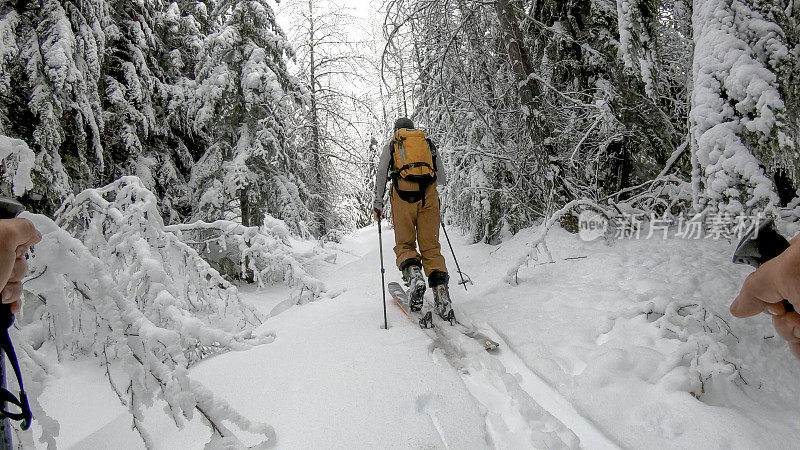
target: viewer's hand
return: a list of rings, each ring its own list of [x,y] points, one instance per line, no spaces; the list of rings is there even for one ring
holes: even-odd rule
[[[41,240],[41,236],[32,223],[26,219],[15,218],[11,219],[0,220],[0,294],[4,304],[11,304],[11,313],[17,313],[21,306],[22,283],[21,282],[27,271],[27,263],[25,256],[30,246],[36,244]]]
[[[381,206],[377,206],[377,205],[373,207],[373,215],[375,220],[377,221],[382,217],[383,213],[383,207]]]
[[[794,306],[796,310],[800,312],[800,234],[792,239],[790,247],[781,254],[761,266],[746,279],[738,296],[731,305],[730,309],[732,314],[737,317],[748,317],[763,312],[771,314],[776,332],[789,343],[790,348],[796,357],[800,359],[800,314],[796,312],[788,312],[780,302],[784,298]]]

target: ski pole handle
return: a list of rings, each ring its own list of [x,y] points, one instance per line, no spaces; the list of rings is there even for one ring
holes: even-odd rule
[[[733,262],[739,264],[748,264],[757,268],[772,259],[776,257],[789,248],[790,242],[772,228],[773,220],[768,220],[752,230],[746,235],[739,244],[734,255]],[[784,299],[780,302],[784,307],[787,312],[795,311],[794,307],[788,300]]]
[[[755,240],[757,246],[761,253],[761,255],[758,259],[759,265],[763,264],[779,255],[784,251],[789,248],[790,244],[788,240],[778,233],[771,227],[766,227],[761,230]]]
[[[10,219],[16,217],[20,213],[25,211],[25,207],[18,201],[10,197],[0,195],[0,219]]]
[[[0,303],[0,348],[10,362],[15,374],[20,391],[18,399],[6,389],[4,360],[0,359],[0,374],[2,374],[0,389],[0,393],[3,399],[0,403],[0,418],[3,422],[4,435],[0,437],[0,445],[4,448],[13,448],[13,444],[6,419],[20,421],[20,426],[23,431],[31,427],[32,415],[23,383],[22,376],[14,349],[9,336],[8,331],[14,321],[14,315],[11,311],[11,304]],[[12,219],[25,210],[24,205],[10,197],[0,195],[0,219]],[[6,408],[8,402],[20,408],[20,412],[10,412]]]

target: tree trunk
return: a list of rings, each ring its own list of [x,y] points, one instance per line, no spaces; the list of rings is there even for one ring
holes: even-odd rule
[[[514,0],[497,0],[495,4],[496,13],[498,17],[503,37],[511,64],[513,70],[519,82],[524,84],[524,88],[520,87],[520,94],[523,104],[528,106],[532,106],[533,102],[540,94],[540,89],[536,80],[528,76],[536,71],[532,66],[530,56],[528,51],[524,44],[524,36],[519,26],[518,19],[515,10]]]
[[[251,216],[250,205],[248,193],[246,190],[240,190],[239,193],[240,201],[241,217],[241,221],[244,226],[251,226],[252,217]]]
[[[308,0],[309,24],[309,34],[308,47],[310,63],[309,71],[311,122],[311,141],[313,162],[314,180],[316,183],[316,191],[319,197],[314,208],[316,217],[319,222],[318,232],[320,236],[324,235],[326,231],[324,211],[325,202],[321,201],[324,194],[323,183],[321,145],[319,109],[317,99],[317,85],[315,39],[314,0]]]
[[[520,99],[525,109],[526,123],[530,138],[535,163],[541,171],[550,164],[547,151],[544,144],[547,133],[544,125],[546,121],[541,118],[541,114],[538,107],[540,103],[539,98],[543,94],[538,81],[531,76],[536,72],[531,62],[530,54],[525,45],[524,35],[519,25],[516,9],[520,7],[518,0],[496,0],[495,8],[512,69],[518,81]]]

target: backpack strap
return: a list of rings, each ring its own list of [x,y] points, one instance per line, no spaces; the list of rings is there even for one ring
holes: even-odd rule
[[[434,179],[436,179],[437,167],[438,167],[437,162],[437,156],[438,152],[436,147],[431,139],[427,138],[426,139],[426,140],[428,144],[432,155],[432,159],[433,165],[432,169],[434,173]]]
[[[401,153],[401,162],[405,162],[405,153],[406,155],[405,147],[403,142],[406,138],[400,135],[399,130],[394,133],[394,136],[392,142],[392,155],[391,153],[392,163],[394,160],[394,156],[395,146]],[[394,168],[396,172],[398,172],[403,169]]]
[[[435,168],[431,166],[431,165],[424,162],[418,162],[416,163],[412,163],[404,165],[404,166],[399,169],[397,169],[397,172],[400,172],[404,170],[413,168],[418,167],[428,167],[435,172]]]
[[[425,193],[432,180],[421,181],[417,183],[419,184],[419,190],[404,191],[406,190],[400,190],[397,181],[397,176],[392,179],[394,180],[393,187],[396,191],[400,199],[408,203],[414,203],[422,201],[422,206],[425,207]]]

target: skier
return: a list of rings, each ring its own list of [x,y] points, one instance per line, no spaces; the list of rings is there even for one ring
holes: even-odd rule
[[[386,144],[380,156],[376,178],[376,196],[373,207],[373,213],[377,221],[383,214],[384,208],[383,200],[387,182],[391,175],[392,185],[390,199],[391,209],[395,232],[395,246],[396,262],[410,293],[409,307],[413,311],[421,311],[426,284],[422,273],[423,269],[434,294],[435,312],[445,320],[454,320],[448,286],[449,277],[439,242],[439,229],[441,222],[437,185],[446,185],[447,178],[441,161],[437,156],[436,146],[420,130],[416,130],[412,121],[407,118],[400,118],[395,122],[393,138]]]

